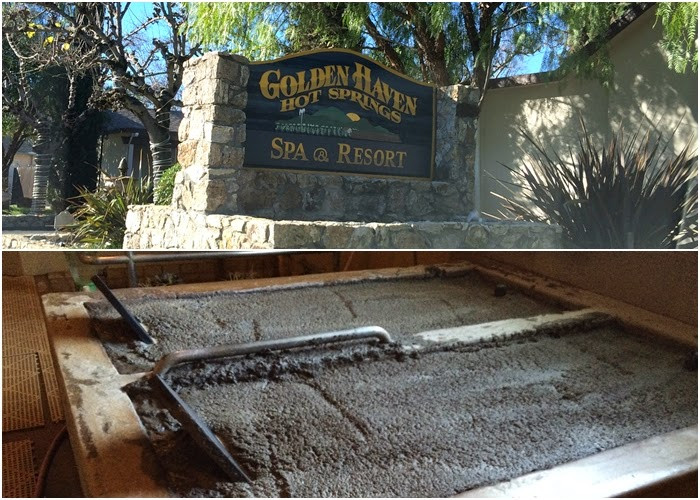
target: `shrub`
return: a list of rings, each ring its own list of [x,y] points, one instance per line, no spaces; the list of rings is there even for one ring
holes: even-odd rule
[[[571,161],[567,164],[557,153],[548,153],[544,147],[523,131],[520,132],[536,151],[532,155],[521,148],[526,158],[523,170],[507,167],[513,175],[514,182],[499,181],[511,194],[507,197],[495,195],[502,199],[503,215],[529,221],[556,223],[562,227],[565,236],[572,246],[582,248],[654,248],[673,247],[680,238],[697,237],[697,193],[694,182],[697,176],[697,152],[690,150],[690,143],[677,155],[670,154],[663,159],[669,144],[662,144],[660,136],[654,137],[648,132],[639,140],[640,130],[627,140],[621,129],[604,148],[597,149],[581,120],[581,132],[578,137],[578,146],[570,151]]]
[[[76,243],[99,248],[122,248],[125,230],[126,217],[129,205],[146,204],[150,202],[151,186],[150,181],[125,177],[119,178],[108,186],[102,187],[93,192],[83,188],[78,188],[79,195],[71,200],[72,205],[77,207],[74,213],[76,221],[69,229],[74,232],[74,239]]]
[[[154,203],[157,205],[170,205],[172,200],[175,178],[176,174],[182,169],[179,163],[175,163],[173,166],[164,171],[157,186],[154,191]]]

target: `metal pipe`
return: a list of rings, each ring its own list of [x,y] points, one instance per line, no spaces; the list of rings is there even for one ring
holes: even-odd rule
[[[139,340],[147,344],[154,344],[153,340],[139,320],[134,315],[129,312],[113,293],[106,284],[99,276],[96,275],[92,277],[92,281],[112,305],[119,313],[136,335]]]
[[[226,448],[220,440],[197,413],[170,387],[160,375],[155,375],[152,379],[160,389],[163,394],[169,401],[171,414],[179,421],[183,428],[190,436],[222,470],[234,482],[242,480],[251,483],[251,479]]]
[[[367,326],[352,329],[281,339],[270,340],[239,344],[175,351],[165,356],[154,366],[153,374],[164,376],[174,365],[196,361],[209,360],[255,353],[267,350],[281,350],[347,341],[373,338],[382,343],[391,342],[391,338],[386,330],[378,326]]]
[[[133,288],[138,285],[138,280],[135,263],[133,259],[134,255],[132,251],[127,251],[128,265],[127,263],[128,268],[128,272],[129,286]]]
[[[126,255],[97,255],[85,252],[76,252],[80,261],[85,264],[92,265],[104,265],[127,264],[132,260],[136,263],[145,262],[174,261],[184,260],[220,258],[232,256],[239,257],[291,253],[298,253],[298,250],[241,250],[237,251],[212,251],[190,252],[171,252],[167,253],[149,252],[134,254],[131,259]]]

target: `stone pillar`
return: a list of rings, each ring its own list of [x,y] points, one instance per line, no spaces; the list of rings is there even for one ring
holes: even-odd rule
[[[209,213],[230,213],[235,211],[238,173],[243,165],[246,131],[244,110],[247,104],[248,60],[243,57],[226,53],[212,52],[186,62],[183,78],[183,119],[178,132],[179,136],[178,160],[183,169],[176,176],[172,208]]]
[[[462,210],[466,205],[466,212],[460,215],[465,217],[474,208],[474,167],[476,159],[476,145],[475,138],[478,121],[478,106],[479,94],[478,90],[464,85],[453,85],[438,88],[437,105],[437,120],[434,182],[444,182],[456,187],[459,194],[463,199]]]

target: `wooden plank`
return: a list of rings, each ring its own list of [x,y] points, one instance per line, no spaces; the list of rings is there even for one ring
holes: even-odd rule
[[[555,328],[565,328],[602,320],[611,317],[594,309],[584,309],[570,312],[540,315],[527,318],[514,318],[472,325],[467,325],[417,333],[415,336],[425,340],[444,343],[474,343],[502,339],[517,335],[524,335],[544,329]]]
[[[51,341],[58,364],[58,372],[64,397],[68,402],[66,422],[84,493],[89,497],[168,497],[167,490],[158,483],[159,471],[156,460],[132,403],[122,387],[134,378],[120,376],[109,359],[101,344],[90,332],[90,320],[83,304],[93,299],[86,294],[48,294],[43,297],[48,327],[51,333]]]

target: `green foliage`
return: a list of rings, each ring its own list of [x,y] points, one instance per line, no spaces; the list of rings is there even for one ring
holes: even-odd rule
[[[194,43],[200,43],[211,49],[226,49],[245,56],[253,60],[264,60],[274,58],[284,53],[283,46],[277,37],[280,29],[281,16],[279,10],[272,7],[276,4],[244,2],[224,2],[220,3],[204,2],[192,2],[184,5],[188,15],[188,23],[184,26]],[[227,28],[222,31],[222,25]]]
[[[678,73],[685,73],[689,62],[693,72],[698,73],[698,52],[696,42],[698,26],[698,3],[682,3],[659,3],[656,14],[656,20],[662,22],[663,28],[663,36],[661,45],[668,57],[669,67]]]
[[[72,203],[76,208],[74,215],[77,222],[68,229],[74,233],[74,242],[96,248],[122,248],[126,225],[126,217],[129,205],[149,204],[151,189],[149,180],[134,179],[130,177],[117,178],[112,185],[100,188],[96,191],[90,191],[84,188],[78,188],[79,194]]]
[[[30,210],[30,208],[28,207],[24,207],[16,205],[12,204],[14,205],[11,205],[7,208],[2,210],[2,213],[6,215],[25,215],[29,214]]]
[[[154,203],[157,205],[170,205],[172,198],[176,174],[182,169],[179,163],[175,163],[174,165],[163,172],[159,183],[154,190]]]
[[[192,39],[212,48],[225,48],[255,60],[271,59],[290,53],[322,47],[347,48],[360,51],[415,78],[444,84],[466,82],[482,86],[485,77],[506,76],[520,69],[526,56],[541,51],[545,53],[544,70],[559,69],[559,74],[573,73],[580,77],[598,79],[605,87],[613,87],[613,67],[607,52],[607,34],[611,25],[633,5],[623,2],[587,2],[523,3],[507,2],[458,4],[450,2],[415,3],[341,2],[301,3],[199,2],[187,4],[190,20],[188,27]],[[663,47],[669,55],[669,66],[678,71],[684,70],[688,61],[697,69],[697,51],[694,44],[697,31],[697,4],[659,4],[657,15],[664,25]],[[464,14],[469,9],[472,13],[474,27],[469,27]],[[381,46],[381,39],[388,41],[389,48]],[[445,67],[444,74],[434,69]]]
[[[563,229],[565,236],[573,246],[581,248],[653,248],[672,247],[689,221],[682,222],[694,206],[697,219],[697,193],[691,194],[693,182],[697,175],[697,153],[686,146],[677,156],[666,151],[668,143],[662,145],[660,137],[652,137],[649,132],[640,139],[640,130],[627,140],[621,129],[604,148],[595,145],[582,121],[582,131],[578,138],[578,149],[571,152],[570,162],[566,162],[555,152],[548,153],[545,147],[524,132],[521,132],[535,152],[531,153],[522,148],[526,161],[523,169],[508,168],[516,182],[500,182],[510,193],[510,197],[497,196],[503,200],[504,216],[526,220],[559,224]]]
[[[555,70],[559,76],[571,73],[580,77],[596,79],[606,88],[612,88],[614,80],[614,69],[607,50],[607,40],[606,35],[612,23],[623,15],[630,4],[619,2],[569,2],[565,3],[550,3],[542,4],[542,14],[544,22],[551,23],[553,29],[548,30],[545,50],[544,69]]]
[[[186,4],[189,17],[188,32],[193,42],[199,42],[211,49],[226,49],[243,55],[253,60],[265,60],[300,51],[324,47],[346,48],[362,52],[394,68],[386,49],[376,39],[386,40],[399,57],[401,71],[415,78],[436,82],[436,76],[429,69],[437,63],[444,63],[449,81],[444,83],[457,83],[470,78],[475,64],[487,64],[494,57],[500,69],[510,62],[536,50],[537,32],[547,27],[535,25],[537,8],[520,8],[521,4],[501,3],[496,10],[494,26],[486,26],[482,35],[485,40],[490,39],[494,27],[502,31],[502,46],[490,50],[487,42],[476,61],[466,40],[464,24],[458,4],[441,2],[408,4],[375,2],[265,3],[233,2],[199,2]],[[445,47],[429,54],[439,44]],[[474,3],[477,13],[479,3]]]

